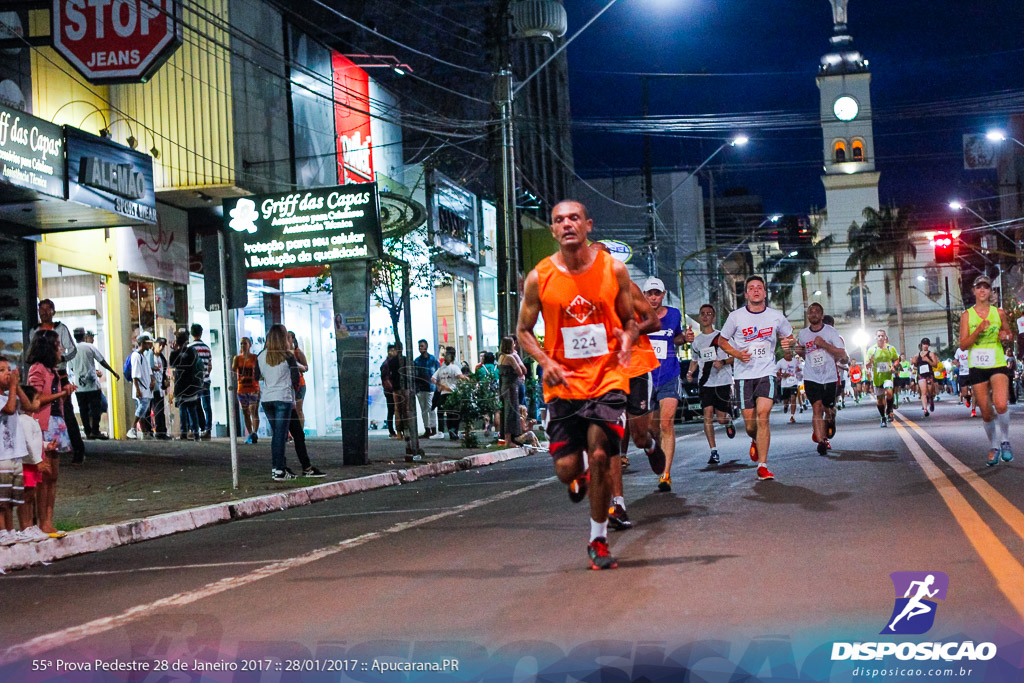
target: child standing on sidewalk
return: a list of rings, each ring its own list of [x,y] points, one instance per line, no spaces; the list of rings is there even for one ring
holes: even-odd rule
[[[13,507],[23,505],[24,490],[22,458],[26,453],[26,446],[20,431],[20,423],[18,418],[19,374],[17,368],[12,368],[8,359],[0,357],[0,390],[7,393],[0,393],[0,545],[10,545],[21,540],[21,536],[14,530],[13,519]]]
[[[37,392],[35,388],[28,385],[21,385],[22,395],[19,418],[22,434],[28,451],[23,460],[24,483],[25,489],[24,504],[16,509],[20,528],[21,540],[34,542],[48,539],[49,535],[41,530],[36,523],[36,487],[41,480],[39,468],[43,462],[44,446],[42,434],[38,422],[32,415],[40,406],[36,400]],[[55,444],[48,444],[51,449],[55,448]]]

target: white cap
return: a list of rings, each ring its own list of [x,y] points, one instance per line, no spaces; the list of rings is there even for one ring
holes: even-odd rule
[[[661,279],[654,277],[650,277],[645,281],[643,288],[643,292],[656,291],[665,292],[666,290],[664,283]]]

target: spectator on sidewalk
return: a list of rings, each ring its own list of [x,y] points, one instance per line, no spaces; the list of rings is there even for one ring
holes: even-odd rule
[[[43,461],[39,466],[40,481],[36,488],[36,506],[40,530],[56,538],[66,535],[55,528],[53,520],[56,486],[58,480],[60,455],[72,453],[72,446],[63,411],[67,403],[64,399],[70,396],[78,387],[70,383],[62,386],[57,367],[61,357],[62,347],[59,334],[53,330],[39,330],[32,338],[26,361],[29,366],[28,383],[37,393],[36,402],[40,407],[34,415],[43,434],[43,442],[48,444]]]
[[[306,393],[306,382],[303,375],[309,370],[308,361],[304,353],[300,347],[294,332],[288,330],[288,341],[297,363],[299,371],[299,383],[296,390],[295,405],[295,409],[299,416],[301,426],[304,428],[304,421],[303,404]]]
[[[53,320],[56,308],[50,299],[45,299],[39,302],[37,310],[40,322],[30,330],[30,340],[34,338],[37,331],[42,330],[51,330],[57,333],[63,350],[56,369],[61,383],[62,388],[70,384],[66,366],[67,362],[72,360],[77,353],[77,347],[70,330],[64,323]],[[73,456],[72,463],[80,463],[84,460],[85,452],[85,447],[70,398],[71,393],[67,393],[63,400],[62,414],[69,418],[66,425],[70,440]]]
[[[510,444],[520,435],[521,431],[519,415],[519,387],[525,374],[525,366],[517,357],[513,337],[507,336],[501,340],[499,348],[500,355],[497,364],[499,375],[499,391],[501,403],[501,419],[500,428],[502,437],[498,444]]]
[[[404,354],[404,349],[401,341],[396,341],[393,346],[394,354],[387,359],[391,384],[395,402],[396,430],[399,439],[408,439],[410,393],[408,384],[409,380],[407,376],[407,360]]]
[[[119,375],[107,362],[98,348],[88,340],[88,335],[83,328],[75,328],[73,335],[76,343],[77,353],[66,365],[71,379],[78,387],[76,395],[83,428],[87,439],[107,439],[99,430],[102,412],[103,394],[100,386],[96,363],[107,370],[115,379],[120,379]]]
[[[468,379],[462,371],[461,366],[456,364],[454,351],[448,351],[443,365],[432,375],[431,380],[438,388],[439,396],[438,405],[440,412],[440,419],[443,424],[442,429],[447,429],[450,440],[459,440],[458,432],[460,417],[459,409],[446,406],[447,397],[454,391],[458,382],[463,379]]]
[[[189,332],[183,329],[177,332],[170,358],[170,365],[173,376],[173,399],[175,406],[179,408],[180,422],[180,440],[188,440],[190,432],[195,442],[200,440],[201,429],[198,414],[200,399],[203,383],[203,366],[201,358],[189,344]]]
[[[27,452],[25,441],[21,434],[19,415],[19,386],[20,376],[18,370],[12,367],[6,358],[0,357],[0,389],[5,393],[0,393],[0,545],[8,545],[28,539],[14,529],[14,509],[24,504],[24,488],[23,459]]]
[[[152,369],[152,396],[150,406],[156,439],[167,440],[171,438],[167,432],[165,409],[165,397],[170,384],[167,359],[164,353],[167,343],[166,337],[157,337],[154,342],[152,350],[146,354]]]
[[[197,410],[203,439],[210,439],[213,425],[213,419],[210,394],[212,363],[212,352],[209,346],[202,340],[203,328],[198,322],[191,325],[190,331],[193,340],[189,345],[196,353],[202,362],[203,372],[202,386],[199,396],[200,402]]]
[[[36,521],[36,488],[40,481],[39,466],[43,463],[44,451],[43,437],[38,423],[32,414],[41,407],[37,400],[38,392],[30,385],[20,385],[21,402],[19,408],[20,412],[18,416],[21,433],[26,446],[26,454],[23,458],[24,492],[23,504],[16,509],[22,540],[36,541],[49,539],[49,535],[40,529]]]
[[[153,348],[152,337],[146,333],[142,333],[137,337],[136,346],[130,356],[130,362],[132,389],[132,394],[135,404],[133,426],[127,431],[127,439],[141,439],[152,436],[152,426],[149,419],[150,405],[153,394],[153,370],[147,353]]]
[[[475,376],[478,382],[483,383],[490,383],[493,387],[493,391],[497,392],[499,385],[499,372],[496,363],[495,353],[488,351],[482,353],[482,363],[475,372]],[[484,432],[485,436],[489,437],[492,429],[496,427],[498,423],[499,416],[496,412],[495,414],[484,415]]]
[[[295,390],[299,382],[299,374],[298,365],[288,341],[286,328],[280,324],[275,324],[268,330],[265,347],[257,357],[257,379],[263,382],[262,407],[269,420],[272,434],[271,450],[272,462],[271,478],[275,481],[292,480],[297,476],[286,467],[285,456],[286,437],[289,431],[295,400]]]
[[[260,387],[256,377],[256,368],[257,364],[256,355],[251,352],[252,342],[251,337],[242,337],[240,341],[240,353],[233,358],[231,369],[236,378],[236,395],[243,417],[245,428],[248,434],[245,443],[258,444]]]
[[[432,408],[434,387],[430,380],[431,376],[439,369],[440,365],[437,360],[428,350],[429,344],[424,338],[418,341],[419,354],[413,361],[415,368],[415,390],[416,400],[423,418],[424,434],[419,438],[428,438],[437,433],[437,420],[436,415]]]
[[[387,408],[386,424],[391,438],[398,438],[394,423],[395,411],[395,398],[389,365],[390,360],[396,353],[394,344],[387,345],[387,355],[380,367],[380,372],[381,384]]]

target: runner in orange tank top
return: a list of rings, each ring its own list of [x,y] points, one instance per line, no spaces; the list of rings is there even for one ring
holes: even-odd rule
[[[660,365],[647,333],[660,330],[660,321],[639,287],[631,280],[630,292],[638,325],[639,336],[633,349],[630,366],[627,372],[630,379],[626,410],[627,424],[627,434],[623,436],[619,458],[611,457],[610,462],[612,501],[609,510],[609,526],[614,530],[625,530],[633,527],[626,510],[622,477],[622,470],[630,464],[626,456],[631,436],[635,445],[644,450],[655,473],[660,475],[665,469],[665,456],[651,432],[652,419],[651,390],[651,371]],[[590,247],[609,254],[607,246],[601,242],[594,242]]]
[[[629,382],[628,370],[638,329],[629,288],[630,280],[625,266],[607,254],[590,248],[586,240],[594,225],[582,203],[565,200],[552,209],[551,235],[559,242],[559,251],[541,262],[526,278],[524,297],[517,328],[521,347],[543,367],[544,397],[548,405],[550,449],[558,479],[569,485],[570,498],[577,503],[590,493],[591,531],[588,552],[591,569],[616,568],[616,559],[610,555],[607,542],[608,512],[611,495],[609,458],[617,456],[624,430],[622,422]],[[543,349],[533,331],[541,312],[545,323]],[[584,466],[583,451],[588,453],[589,473]]]

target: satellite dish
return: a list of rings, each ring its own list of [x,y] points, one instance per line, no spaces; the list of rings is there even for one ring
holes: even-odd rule
[[[427,218],[427,212],[423,205],[408,197],[390,192],[380,192],[380,215],[383,238],[400,238],[423,225]]]

